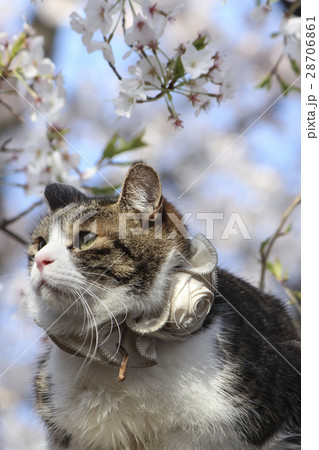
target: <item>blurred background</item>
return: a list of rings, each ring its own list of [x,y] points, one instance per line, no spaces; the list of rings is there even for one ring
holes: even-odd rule
[[[81,171],[87,169],[96,162],[109,139],[117,130],[126,140],[145,129],[143,139],[148,145],[137,151],[126,153],[115,159],[122,164],[108,166],[103,173],[115,185],[120,184],[128,167],[125,163],[142,159],[157,169],[162,179],[164,195],[184,213],[192,213],[187,223],[192,233],[199,232],[207,233],[204,220],[196,219],[196,213],[223,213],[223,219],[214,221],[214,244],[218,251],[220,265],[258,286],[260,279],[259,250],[261,243],[277,229],[283,213],[300,191],[300,96],[297,91],[283,97],[281,88],[275,81],[270,90],[255,88],[274,67],[283,49],[283,38],[270,36],[279,31],[284,11],[292,2],[280,2],[272,4],[272,11],[263,22],[252,21],[251,14],[256,2],[249,0],[223,2],[219,0],[184,0],[185,6],[162,39],[164,47],[174,49],[182,42],[195,39],[199,31],[205,30],[211,38],[211,47],[224,53],[233,76],[236,90],[233,98],[196,117],[193,110],[184,99],[176,99],[175,105],[184,123],[184,129],[176,131],[167,120],[167,111],[163,102],[138,105],[129,119],[116,117],[111,99],[116,96],[118,81],[100,53],[88,54],[81,42],[81,37],[69,27],[69,15],[73,10],[81,14],[86,2],[78,0],[48,0],[32,3],[28,0],[0,0],[0,31],[12,35],[20,33],[25,19],[46,39],[46,55],[53,60],[58,71],[62,71],[67,97],[62,126],[71,129],[66,139],[85,157],[80,164]],[[27,283],[25,247],[0,230],[1,277],[0,282],[0,337],[1,341],[0,382],[0,448],[6,450],[45,449],[43,429],[34,412],[32,404],[32,378],[37,358],[42,348],[41,332],[28,317],[21,294]],[[278,257],[289,277],[287,287],[300,291],[300,212],[297,208],[286,223],[292,225],[290,232],[276,242],[269,260],[274,261]],[[0,145],[10,137],[15,148],[20,148],[26,141],[37,138],[44,124],[31,122],[26,118],[22,125],[0,104]],[[1,219],[14,217],[41,197],[35,195],[26,195],[23,189],[11,186],[12,177],[9,173],[1,186],[0,203]],[[44,211],[43,206],[11,225],[10,229],[27,241],[35,222]],[[294,314],[283,287],[269,272],[266,277],[266,290],[276,293]],[[127,78],[127,62],[120,59],[125,49],[119,37],[114,48],[117,69]],[[233,232],[226,240],[224,231],[233,213],[238,213],[250,237],[244,236],[239,222],[232,227]],[[280,72],[286,81],[292,83],[297,78],[287,59],[280,63]],[[15,107],[22,115],[26,109],[23,100],[17,98]],[[95,185],[103,186],[104,180],[95,175]],[[160,5],[173,2],[159,1]]]

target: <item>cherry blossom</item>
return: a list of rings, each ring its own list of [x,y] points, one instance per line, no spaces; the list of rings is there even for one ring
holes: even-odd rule
[[[132,25],[127,31],[125,37],[125,43],[128,45],[133,45],[135,42],[143,46],[147,45],[148,47],[155,48],[157,40],[160,36],[163,31],[163,28],[159,31],[152,27],[148,19],[144,18],[139,12],[135,17]]]
[[[112,64],[115,64],[115,61],[113,53],[112,48],[108,42],[104,41],[90,41],[87,46],[87,50],[89,54],[90,53],[100,50],[102,50],[102,52],[104,59]]]
[[[48,138],[45,136],[38,136],[37,138],[27,142],[24,147],[25,152],[29,157],[29,161],[26,168],[25,172],[27,184],[26,192],[29,196],[39,192],[38,185],[44,185],[50,181],[50,174],[48,170],[48,159],[50,154],[52,150]]]
[[[103,0],[89,0],[84,8],[85,14],[86,12],[85,25],[86,29],[90,32],[93,32],[99,30],[102,32],[103,36],[107,36],[111,29],[113,22],[110,14],[110,10],[114,5],[110,2]]]
[[[92,2],[88,2],[84,9],[87,15],[85,18],[81,17],[78,13],[74,12],[70,13],[70,25],[73,30],[82,35],[82,42],[87,49],[88,53],[92,53],[101,49],[104,59],[112,64],[115,64],[113,52],[109,43],[105,40],[100,41],[92,40],[95,31],[100,30],[105,37],[110,30],[113,22],[109,13],[112,4],[108,4],[103,0],[93,0]]]
[[[142,11],[144,16],[139,12],[135,17],[132,26],[127,31],[125,37],[125,41],[127,45],[131,45],[136,44],[140,46],[147,46],[151,48],[156,48],[158,40],[163,34],[167,22],[173,18],[181,8],[179,4],[172,10],[167,12],[159,10],[156,3],[152,3],[148,0],[142,0]]]
[[[52,123],[58,120],[60,114],[60,110],[64,107],[65,103],[65,91],[63,86],[63,82],[62,75],[58,75],[55,79],[55,84],[52,79],[42,78],[37,79],[34,83],[34,90],[38,96],[35,103],[36,111],[32,107],[31,117],[32,121],[37,119],[37,112],[41,113],[46,119],[48,121]]]
[[[83,18],[76,12],[72,12],[69,17],[70,17],[70,25],[73,30],[80,34],[82,34],[88,31],[85,22],[84,18]]]
[[[130,117],[132,111],[135,106],[137,100],[146,100],[146,96],[143,90],[143,84],[141,81],[134,78],[124,79],[119,83],[119,87],[120,93],[118,97],[112,100],[116,108],[116,113],[120,116]]]
[[[281,34],[284,36],[285,46],[285,52],[294,60],[300,65],[301,57],[301,17],[293,17],[291,18],[282,20],[280,27]]]
[[[153,3],[148,0],[142,0],[142,11],[145,17],[152,21],[153,26],[156,28],[160,28],[166,24],[162,22],[172,21],[178,13],[182,10],[184,6],[183,3],[178,3],[174,5],[172,9],[168,10],[159,9],[157,2]]]
[[[37,137],[27,142],[24,147],[25,153],[28,157],[28,161],[25,169],[26,183],[26,195],[41,195],[39,187],[44,186],[50,182],[57,181],[66,183],[71,182],[80,188],[80,182],[79,177],[71,174],[71,171],[78,167],[80,160],[79,155],[75,153],[70,154],[66,145],[62,139],[49,140],[46,130],[42,130]]]
[[[234,97],[235,89],[233,78],[230,74],[227,74],[224,79],[221,85],[220,92],[220,99],[224,101],[227,99],[230,99]]]
[[[216,97],[209,97],[209,91],[206,90],[207,81],[204,77],[200,79],[193,80],[187,85],[186,89],[190,92],[188,98],[190,102],[195,109],[195,116],[198,116],[201,111],[208,111],[213,105],[217,103]]]
[[[23,28],[23,32],[9,40],[5,35],[1,35],[0,48],[1,56],[0,61],[1,69],[7,74],[8,84],[13,90],[13,83],[22,95],[26,97],[29,104],[30,117],[33,121],[42,115],[49,121],[56,121],[59,117],[60,112],[65,104],[65,92],[63,86],[63,80],[61,75],[55,75],[55,66],[53,62],[44,55],[44,37],[36,35],[34,30],[29,25],[25,24]]]
[[[44,75],[51,75],[54,73],[55,67],[52,61],[48,58],[44,58],[44,51],[43,47],[44,43],[44,39],[43,36],[35,36],[26,40],[27,49],[19,52],[10,65],[10,69],[22,69],[25,79],[32,79],[39,76]]]
[[[181,59],[185,70],[194,79],[198,77],[203,74],[206,74],[213,65],[211,50],[203,49],[199,51],[195,48],[193,44],[189,43],[186,47],[185,52],[181,55]]]
[[[90,53],[100,50],[120,80],[118,96],[113,99],[116,115],[130,117],[136,103],[140,102],[165,98],[169,116],[175,127],[181,128],[182,122],[173,104],[175,94],[187,96],[187,84],[204,77],[209,84],[209,88],[205,87],[199,92],[191,92],[191,103],[195,109],[196,116],[203,110],[207,111],[217,99],[226,98],[230,93],[230,81],[224,83],[223,96],[219,95],[226,75],[221,68],[221,58],[208,49],[207,37],[202,33],[191,43],[175,45],[174,50],[174,56],[169,56],[168,50],[163,51],[160,40],[166,28],[167,24],[173,20],[182,7],[181,3],[174,2],[172,8],[163,7],[153,0],[130,0],[129,8],[134,20],[129,28],[125,29],[126,8],[129,4],[116,0],[92,0],[87,2],[84,11],[84,18],[74,11],[70,16],[70,25],[78,33],[82,35],[82,41]],[[115,36],[115,32],[121,22],[124,35],[124,41],[130,48],[125,52],[123,59],[135,54],[137,58],[135,64],[128,67],[128,73],[134,77],[130,79],[123,78],[115,66],[115,60],[112,49],[112,41]],[[146,96],[145,91],[157,91],[156,96]],[[96,33],[99,29],[102,33],[103,37],[100,41]],[[159,59],[164,57],[164,62]]]
[[[66,183],[70,181],[72,176],[70,173],[70,171],[77,167],[80,161],[79,155],[75,153],[70,155],[67,150],[68,149],[63,148],[59,151],[53,151],[50,156],[50,162],[52,177],[51,179],[57,180]],[[76,176],[77,182],[76,184],[79,186],[81,180],[78,180],[78,176]]]
[[[162,70],[164,72],[164,65],[156,58],[151,54],[147,59],[143,59],[137,62],[137,66],[130,66],[128,70],[130,74],[141,80],[146,84],[154,86],[155,90],[156,88],[160,89],[161,83]]]
[[[77,12],[72,12],[70,15],[70,25],[73,30],[80,34],[82,34],[82,38],[81,39],[84,46],[88,49],[91,44],[91,41],[93,36],[93,32],[88,31],[85,21],[85,19],[80,16]]]

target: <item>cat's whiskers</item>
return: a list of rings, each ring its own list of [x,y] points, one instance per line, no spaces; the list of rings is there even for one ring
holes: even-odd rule
[[[85,343],[86,343],[90,332],[91,334],[90,341],[89,350],[79,371],[78,375],[80,374],[84,366],[89,362],[89,363],[93,360],[97,350],[98,343],[97,339],[98,331],[97,324],[93,313],[89,305],[81,293],[79,298],[80,304],[83,309],[83,319],[82,326],[80,334],[82,334],[85,328],[85,334],[83,342],[77,352],[81,352],[83,348]],[[93,342],[95,342],[92,356],[91,354],[90,354]],[[73,288],[76,292],[78,286]],[[84,325],[87,320],[87,326]],[[93,339],[95,334],[95,340]],[[82,288],[82,286],[79,287]]]
[[[89,289],[86,291],[92,296],[93,300],[98,301],[104,308],[108,313],[109,315],[111,324],[110,325],[110,330],[108,334],[103,341],[98,344],[102,345],[107,342],[110,337],[113,330],[113,328],[117,328],[118,332],[119,341],[116,352],[111,356],[115,357],[119,351],[121,344],[122,335],[121,333],[120,324],[114,315],[105,304],[94,292]],[[127,316],[127,309],[125,306],[126,312],[126,318]],[[114,319],[115,325],[114,327],[113,323],[113,319]]]
[[[78,280],[77,279],[78,283],[73,282],[72,285],[67,282],[67,287],[71,289],[72,291],[72,295],[77,297],[78,301],[75,302],[74,305],[76,309],[76,313],[79,309],[79,305],[82,306],[83,312],[83,319],[80,334],[84,334],[83,333],[85,329],[85,335],[84,342],[87,340],[89,331],[91,331],[91,335],[90,348],[91,350],[92,343],[94,339],[94,335],[93,331],[95,328],[97,336],[97,325],[92,311],[88,304],[83,296],[83,288],[82,283],[78,282],[83,280]],[[77,350],[80,351],[82,350],[84,344]],[[84,326],[87,320],[88,326]],[[71,299],[71,294],[68,293],[68,294]]]
[[[98,278],[99,279],[104,277],[110,280],[114,283],[118,285],[120,285],[120,282],[113,277],[104,273],[94,272],[86,271],[88,270],[84,267],[78,267],[79,270],[83,270],[82,271],[85,275],[85,276],[81,275],[84,279],[87,275],[93,276],[97,276]]]
[[[113,322],[114,318],[115,325],[118,329],[119,335],[119,340],[121,340],[121,333],[118,321],[115,317],[110,311],[105,304],[91,289],[86,286],[84,291],[92,297],[94,301],[98,301],[103,307],[106,311],[110,319],[111,326],[110,328],[110,332],[103,341],[104,342],[99,343],[97,338],[98,334],[98,329],[96,321],[93,313],[91,308],[88,303],[83,296],[79,299],[85,313],[81,331],[82,335],[85,324],[85,318],[87,318],[88,324],[86,328],[86,332],[84,342],[86,342],[88,336],[89,330],[91,333],[91,337],[88,355],[86,356],[84,364],[90,359],[92,362],[96,353],[98,345],[100,345],[107,341],[114,327]],[[77,288],[81,289],[85,286],[82,286],[83,280],[76,286],[72,285],[75,292]],[[89,356],[94,340],[94,333],[95,335],[95,344],[93,354]],[[79,351],[82,349],[84,344],[77,350]],[[126,318],[127,316],[127,310],[126,312]],[[114,354],[117,354],[118,350],[117,348],[117,352]]]
[[[120,296],[116,295],[116,292],[115,294],[113,289],[112,291],[112,294],[123,306],[125,310],[125,316],[124,318],[119,324],[123,323],[127,318],[128,314],[127,306],[126,305],[123,301]],[[111,290],[106,287],[95,281],[92,281],[91,284],[96,287],[100,290],[104,291],[107,293],[111,292]],[[97,299],[101,302],[102,306],[106,306],[103,301],[99,298]],[[127,286],[129,286],[128,284]]]
[[[109,315],[111,324],[111,330],[113,327],[113,319],[116,324],[115,326],[119,327],[119,324],[115,316],[114,315],[107,306],[98,296],[98,295],[89,289],[88,290],[89,295],[94,299],[92,300],[99,302]]]
[[[84,343],[85,342],[86,342],[89,330],[91,331],[91,337],[88,354],[86,356],[82,365],[80,369],[80,373],[82,369],[86,364],[92,362],[96,354],[97,349],[98,345],[98,338],[97,340],[98,333],[98,329],[97,324],[92,311],[85,299],[83,299],[84,304],[88,313],[88,321],[89,327],[86,334]],[[93,343],[94,342],[95,342],[92,355],[90,355],[91,350]],[[94,332],[95,334],[95,341],[94,339]]]
[[[93,361],[97,351],[98,346],[103,344],[108,341],[115,327],[118,333],[118,342],[116,350],[112,357],[115,357],[120,350],[122,337],[120,325],[127,319],[128,313],[127,307],[121,298],[112,290],[106,286],[96,281],[89,280],[92,286],[103,292],[109,293],[111,292],[118,302],[122,304],[125,311],[123,316],[120,321],[118,320],[103,301],[92,289],[87,287],[87,280],[81,275],[72,271],[68,270],[62,273],[61,279],[65,292],[71,301],[73,296],[79,298],[74,304],[75,314],[77,314],[81,306],[83,318],[80,335],[84,335],[84,340],[82,344],[76,351],[80,353],[88,339],[90,340],[89,349],[82,365],[79,374],[84,366]],[[92,298],[95,302],[100,304],[106,312],[110,321],[110,331],[101,342],[98,342],[98,326],[93,312],[88,302],[83,296],[83,291]],[[56,281],[60,281],[60,273],[55,273]],[[102,275],[94,272],[85,272],[89,275]],[[107,278],[113,279],[114,278],[104,275]],[[91,334],[90,339],[89,334]]]

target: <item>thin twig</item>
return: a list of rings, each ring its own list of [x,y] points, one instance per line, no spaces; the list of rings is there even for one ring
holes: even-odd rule
[[[122,12],[122,28],[124,36],[126,35],[126,11],[124,7],[124,3],[123,1]]]
[[[293,201],[284,213],[282,217],[278,227],[273,235],[265,246],[261,251],[261,266],[260,289],[264,291],[265,280],[265,276],[267,268],[266,264],[269,258],[270,253],[276,241],[282,234],[282,230],[288,218],[301,201],[300,193]]]
[[[140,99],[136,100],[136,103],[143,103],[152,102],[157,100],[165,95],[165,91],[163,89],[161,92],[154,97],[152,97],[146,96],[148,97],[144,100]]]
[[[22,153],[23,151],[23,149],[19,148],[20,149],[14,148],[8,148],[7,145],[11,142],[13,138],[11,137],[10,137],[6,139],[0,147],[0,152],[6,153],[4,152],[18,153]]]
[[[23,123],[24,121],[23,117],[12,108],[9,104],[5,102],[0,98],[0,104],[6,108],[11,114],[21,122]]]
[[[8,150],[6,146],[7,146],[7,144],[11,142],[13,138],[12,137],[8,137],[10,138],[7,138],[1,146],[0,149],[1,147],[1,151],[6,151]]]
[[[28,214],[37,207],[41,205],[43,202],[42,198],[41,200],[38,201],[29,206],[29,207],[14,217],[10,219],[5,219],[1,222],[0,227],[1,229],[15,222],[24,216]]]
[[[284,52],[282,52],[277,60],[277,61],[274,66],[270,73],[270,76],[275,75],[277,72],[278,67],[280,64],[284,56]]]
[[[10,219],[4,219],[0,224],[0,230],[1,230],[6,233],[11,237],[23,245],[27,245],[27,241],[26,241],[15,233],[7,228],[7,226],[17,221],[23,217],[24,216],[28,214],[34,209],[39,206],[43,203],[43,200],[39,200],[23,211],[17,215]]]
[[[114,65],[109,61],[108,62],[108,63],[111,68],[119,80],[122,80],[122,78],[120,74],[118,72]]]
[[[0,179],[0,185],[8,186],[17,188],[21,188],[26,189],[27,187],[27,185],[26,184],[18,183],[9,182],[5,182]]]
[[[13,232],[4,227],[2,227],[1,230],[6,233],[13,238],[23,245],[27,245],[27,241],[26,241],[22,238]]]

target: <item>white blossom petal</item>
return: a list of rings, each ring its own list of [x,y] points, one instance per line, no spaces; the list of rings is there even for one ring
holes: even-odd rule
[[[59,84],[55,84],[52,79],[45,79],[41,78],[35,81],[34,85],[34,89],[38,96],[35,106],[38,112],[39,112],[50,122],[54,122],[59,119],[60,111],[65,105],[65,93],[62,82],[61,77],[57,77],[58,83]]]
[[[72,12],[69,17],[70,17],[70,25],[73,30],[80,34],[81,34],[87,31],[85,24],[85,20],[76,12]]]
[[[144,58],[138,62],[136,66],[129,66],[129,73],[137,78],[141,80],[145,83],[149,83],[156,86],[156,87],[160,88],[162,75],[162,70],[165,74],[164,64],[161,64],[155,56],[151,55],[146,59]]]
[[[103,55],[104,59],[105,59],[112,64],[115,64],[115,62],[112,49],[109,43],[104,41],[90,41],[89,43],[88,41],[87,49],[88,53],[91,53],[97,51],[102,50]]]
[[[44,39],[43,36],[37,36],[27,39],[27,48],[19,52],[15,57],[10,65],[10,69],[20,68],[23,72],[23,76],[27,79],[32,79],[38,76],[43,75],[53,75],[55,67],[52,61],[48,58],[44,58],[44,51],[43,47],[44,43]]]
[[[118,97],[114,99],[113,100],[113,104],[115,105],[116,109],[115,111],[118,116],[124,116],[128,118],[130,118],[132,109],[134,108],[135,104],[136,103],[134,98],[127,95],[123,93],[120,93]]]
[[[156,42],[160,35],[150,24],[148,20],[139,13],[135,17],[132,25],[127,31],[125,37],[125,43],[128,45],[132,45],[137,42],[142,45],[153,46]]]
[[[110,13],[110,9],[113,5],[103,0],[89,0],[84,9],[86,14],[85,23],[86,29],[91,32],[99,30],[102,32],[103,36],[107,36],[111,29],[113,22],[112,17]]]
[[[198,51],[192,44],[188,44],[186,47],[185,53],[181,55],[181,59],[185,70],[194,79],[198,77],[203,74],[207,73],[213,64],[212,56],[211,51],[205,49]]]
[[[285,52],[294,60],[299,64],[301,60],[301,17],[293,17],[291,18],[282,20],[280,27],[281,34],[284,36],[285,42]]]
[[[120,116],[130,117],[132,111],[135,106],[137,100],[146,100],[146,96],[143,90],[143,81],[133,78],[129,79],[122,79],[119,84],[120,95],[117,98],[113,99],[113,103],[117,109],[116,110],[116,114]]]

